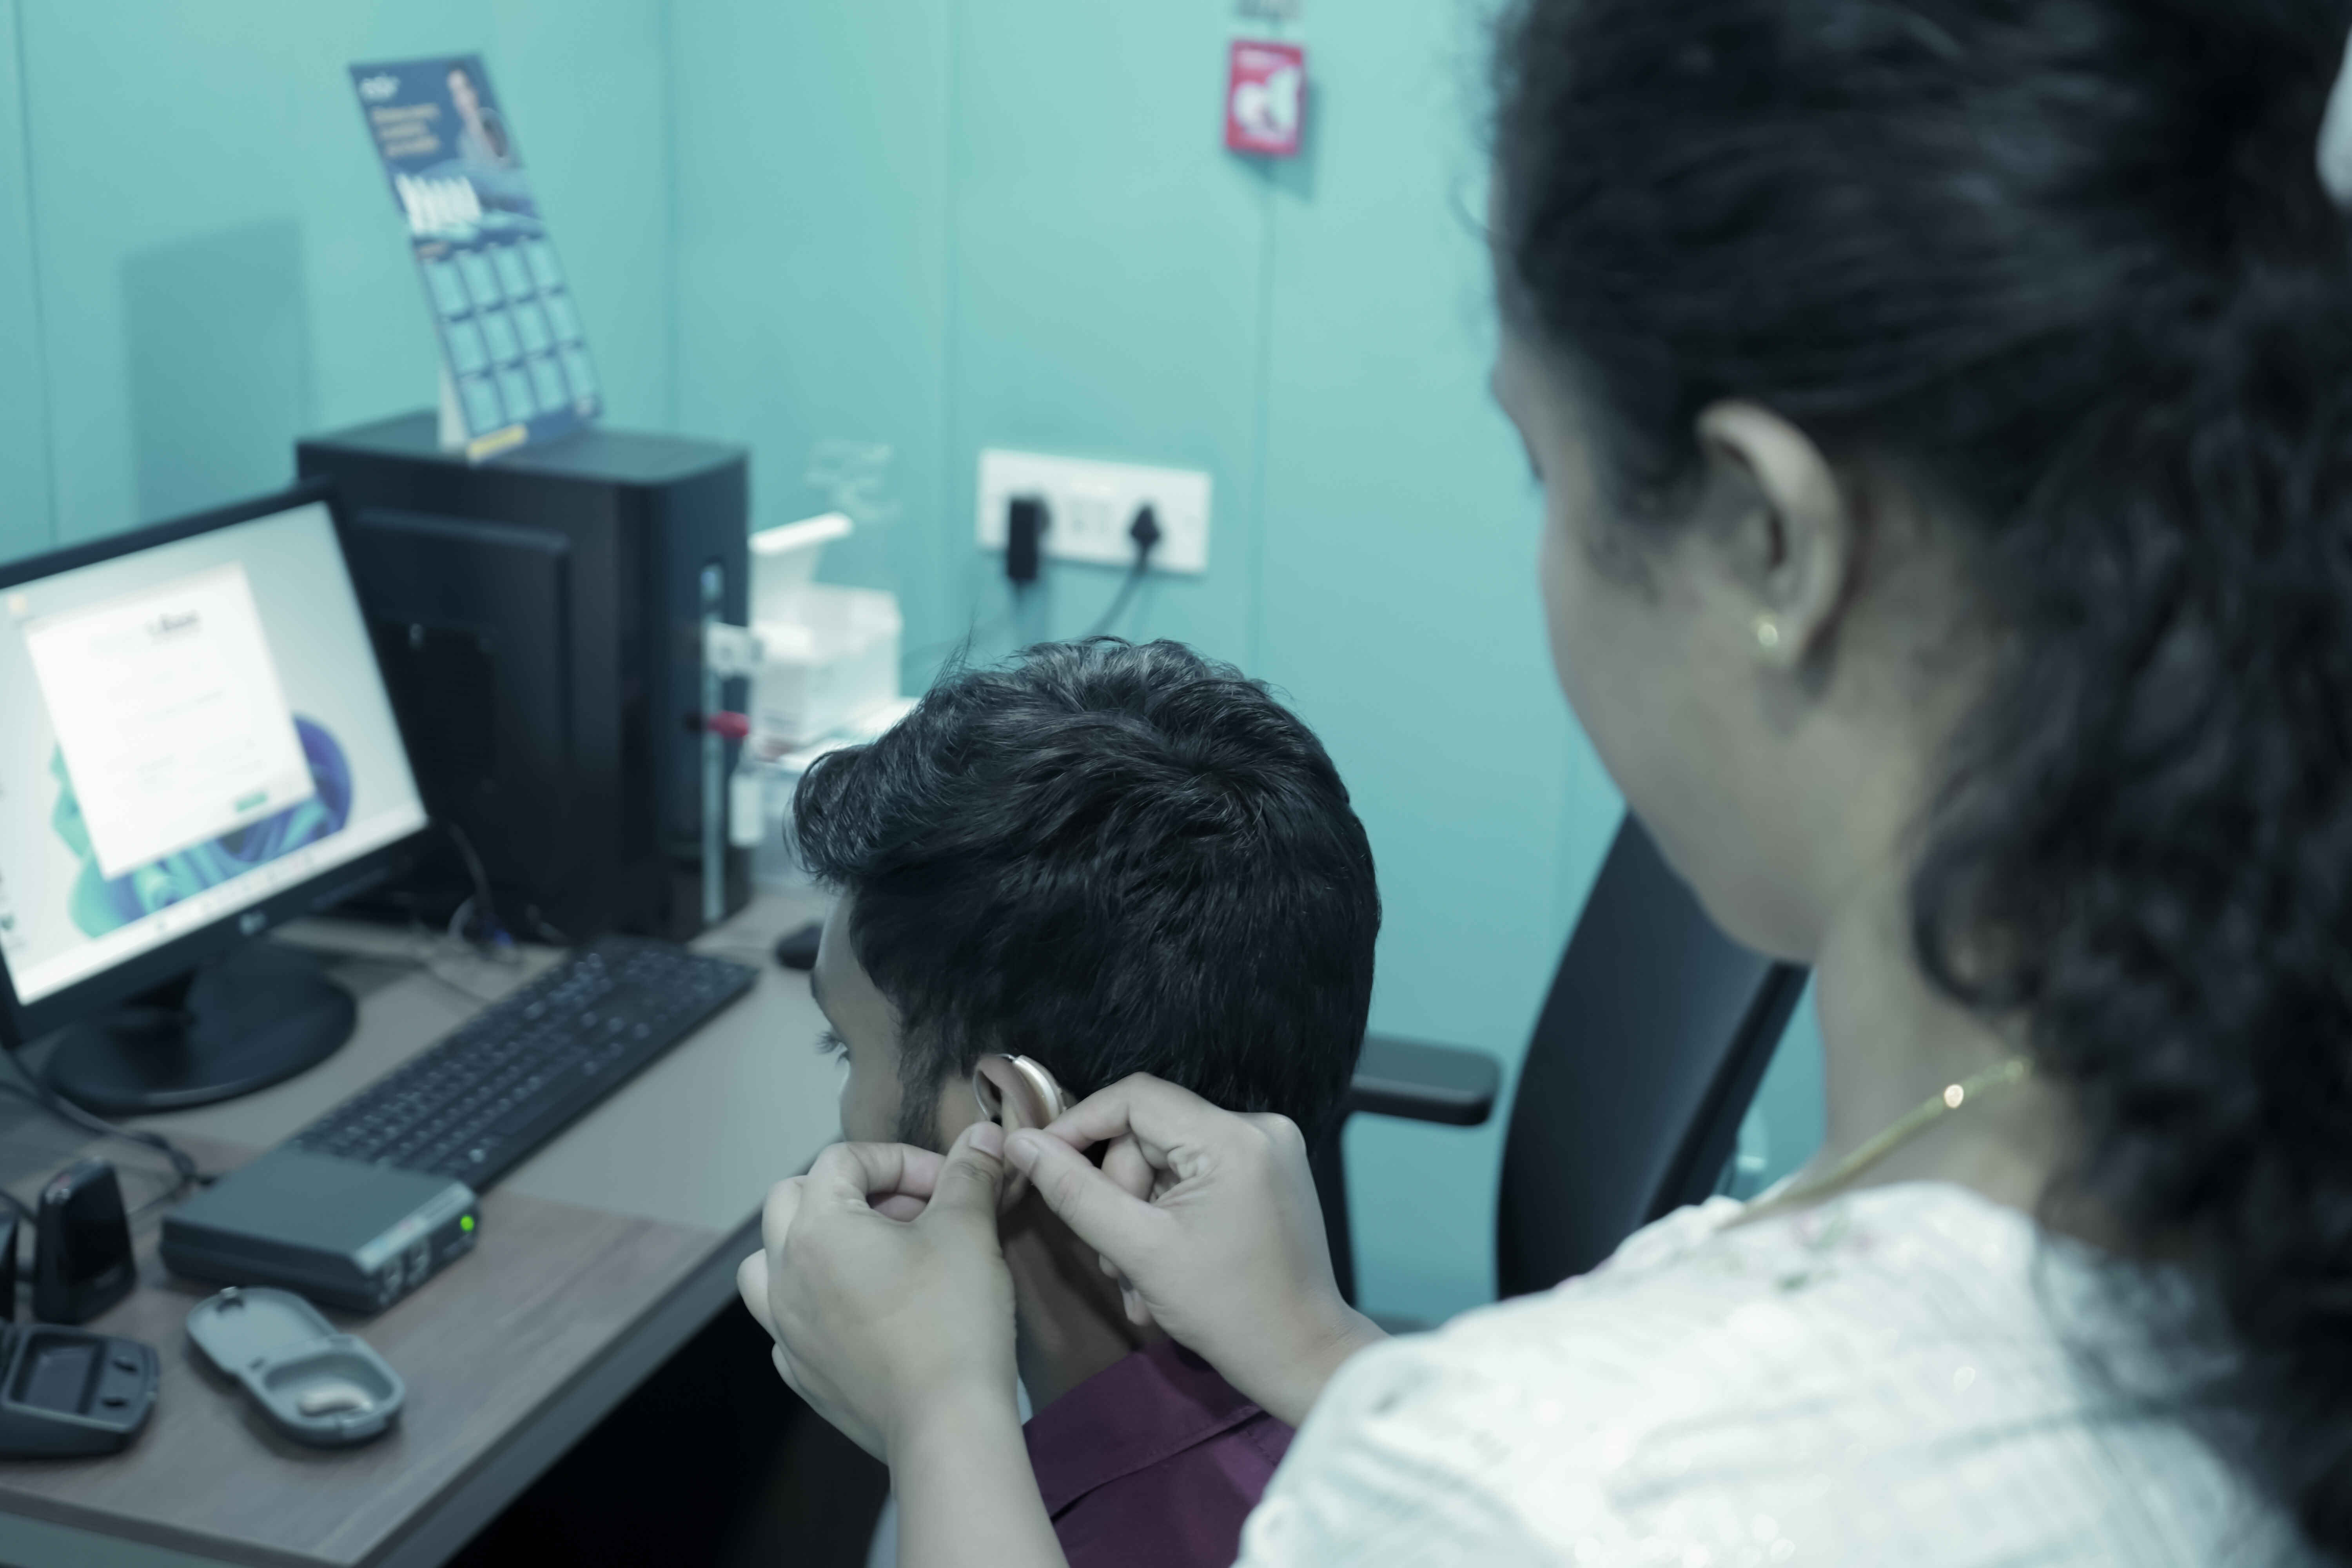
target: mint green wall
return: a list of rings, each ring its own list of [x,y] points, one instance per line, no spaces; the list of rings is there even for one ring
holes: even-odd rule
[[[37,313],[28,194],[25,180],[23,79],[17,47],[20,22],[16,0],[0,0],[0,560],[39,549],[48,542],[51,531],[47,402]]]
[[[1216,482],[1211,572],[1198,580],[1152,579],[1122,630],[1184,638],[1276,683],[1328,739],[1373,837],[1387,908],[1374,1026],[1517,1057],[1620,805],[1551,685],[1531,574],[1537,510],[1514,439],[1483,390],[1492,336],[1481,247],[1475,8],[1418,0],[1309,0],[1309,153],[1292,164],[1252,165],[1217,145],[1227,0],[1109,6],[1076,0],[493,0],[0,1],[0,534],[1,558],[264,488],[287,477],[293,435],[423,405],[436,385],[425,313],[342,70],[350,60],[478,48],[488,56],[572,270],[619,424],[665,426],[751,445],[757,522],[786,521],[837,500],[809,471],[824,443],[885,444],[891,455],[867,528],[828,559],[828,575],[895,588],[906,606],[914,679],[968,632],[982,653],[1086,628],[1111,598],[1117,573],[1057,567],[1022,622],[971,539],[975,454],[989,444],[1200,467]],[[1350,1136],[1365,1298],[1378,1310],[1435,1318],[1487,1295],[1499,1125],[1470,1132],[1362,1121]],[[1801,1027],[1763,1097],[1776,1169],[1819,1136],[1818,1049]]]
[[[951,47],[944,0],[891,0],[887,6],[728,2],[678,5],[671,20],[675,101],[676,322],[678,428],[751,445],[754,527],[791,520],[831,506],[832,498],[803,482],[813,447],[827,439],[889,442],[889,498],[900,515],[828,552],[831,572],[899,591],[914,644],[949,617],[940,520],[949,502],[945,475],[950,261],[947,209]]]
[[[1218,146],[1227,4],[1106,6],[1082,0],[908,0],[884,8],[743,4],[679,5],[672,33],[677,102],[679,424],[751,444],[761,521],[802,516],[834,499],[805,479],[813,449],[829,440],[889,447],[891,517],[827,574],[896,588],[908,610],[913,680],[967,631],[984,653],[1087,628],[1118,586],[1116,571],[1049,568],[1042,607],[1013,624],[994,563],[971,545],[976,452],[992,444],[1202,468],[1215,481],[1211,572],[1200,579],[1153,579],[1123,631],[1183,638],[1283,688],[1331,745],[1373,839],[1386,906],[1374,1027],[1486,1048],[1513,1064],[1622,808],[1552,684],[1531,574],[1537,509],[1516,440],[1485,394],[1492,331],[1482,244],[1483,159],[1475,143],[1478,31],[1466,6],[1398,0],[1309,4],[1306,28],[1314,79],[1308,155],[1291,164],[1250,164]],[[1378,1310],[1437,1318],[1489,1295],[1499,1122],[1474,1132],[1360,1121],[1349,1143],[1365,1298]],[[1768,1085],[1756,1133],[1775,1175],[1818,1141],[1820,1081],[1809,1008]]]
[[[1216,484],[1211,571],[1202,579],[1153,579],[1124,631],[1180,637],[1276,683],[1327,738],[1373,837],[1386,906],[1374,1027],[1483,1047],[1513,1063],[1622,807],[1552,687],[1531,575],[1537,508],[1514,437],[1484,391],[1492,338],[1478,213],[1484,162],[1473,140],[1477,34],[1464,7],[1400,0],[1309,5],[1313,116],[1308,156],[1287,166],[1247,163],[1217,144],[1229,5],[1101,5],[1080,0],[914,0],[887,7],[681,5],[672,23],[677,106],[679,423],[751,444],[761,521],[784,521],[829,503],[803,476],[823,440],[887,444],[898,516],[827,574],[896,588],[908,608],[915,680],[967,629],[984,651],[1086,629],[1118,588],[1116,571],[1050,569],[1041,610],[1013,626],[992,560],[971,546],[975,455],[990,444],[1204,468]],[[1349,1138],[1365,1298],[1383,1311],[1438,1317],[1489,1294],[1498,1125],[1473,1132],[1364,1121]]]
[[[0,338],[9,372],[0,391],[0,549],[12,553],[101,534],[287,481],[295,435],[429,404],[437,384],[425,307],[344,68],[354,60],[481,49],[515,118],[622,423],[665,423],[669,394],[667,0],[416,0],[361,4],[326,0],[4,0],[9,26],[0,59]]]
[[[1493,341],[1483,248],[1470,220],[1483,206],[1483,161],[1468,135],[1476,42],[1460,6],[1388,1],[1310,8],[1311,154],[1270,182],[1262,597],[1265,673],[1289,689],[1332,748],[1373,839],[1386,907],[1372,1024],[1381,1031],[1486,1048],[1516,1066],[1564,939],[1621,815],[1621,805],[1553,687],[1532,569],[1538,506],[1517,438],[1485,392]],[[1366,1119],[1348,1138],[1363,1297],[1370,1310],[1435,1319],[1489,1295],[1501,1120],[1471,1133]]]

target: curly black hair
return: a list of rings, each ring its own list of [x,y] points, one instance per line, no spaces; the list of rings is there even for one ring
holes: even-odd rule
[[[802,859],[819,879],[853,894],[849,934],[860,963],[897,1015],[911,1142],[927,1142],[935,1090],[992,1050],[1037,1058],[1077,1097],[1134,1072],[1150,1072],[1231,1110],[1283,1113],[1314,1139],[1334,1121],[1352,1077],[1368,1015],[1381,910],[1369,840],[1324,746],[1264,685],[1176,643],[1100,638],[1030,647],[997,668],[950,668],[908,716],[871,744],[834,752],[813,766],[793,798],[794,830]]]
[[[2256,1432],[2250,1461],[2325,1550],[2352,1552],[2352,236],[2315,173],[2315,142],[2352,19],[2341,0],[1518,0],[1500,35],[1495,131],[1504,309],[1593,395],[1606,467],[1632,528],[1664,524],[1698,467],[1695,419],[1715,399],[1748,397],[1801,424],[1837,462],[1882,461],[1948,504],[1977,601],[1997,619],[1995,678],[1950,747],[1910,889],[1917,952],[1940,987],[1990,1016],[2027,1017],[2036,1061],[2071,1087],[2087,1138],[2049,1201],[2091,1200],[2147,1253],[2187,1258],[2241,1370],[2227,1394]]]

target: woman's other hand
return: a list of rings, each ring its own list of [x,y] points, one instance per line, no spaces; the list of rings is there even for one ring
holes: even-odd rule
[[[984,1121],[967,1131],[944,1159],[900,1145],[842,1144],[825,1150],[807,1173],[772,1188],[762,1219],[763,1250],[743,1259],[737,1279],[745,1304],[775,1339],[774,1364],[796,1393],[873,1456],[893,1463],[913,1424],[1001,1405],[1014,1426],[1013,1290],[996,1236],[997,1195],[1003,1177],[1001,1129]]]
[[[1227,1113],[1191,1092],[1139,1074],[1089,1097],[1043,1131],[1015,1133],[1006,1156],[1030,1176],[1043,1199],[1118,1275],[1131,1319],[1156,1323],[1272,1415],[1298,1425],[1340,1362],[1382,1333],[1342,1300],[1337,1287],[1304,1139],[1294,1123],[1280,1115]],[[1099,1170],[1082,1152],[1107,1142]]]

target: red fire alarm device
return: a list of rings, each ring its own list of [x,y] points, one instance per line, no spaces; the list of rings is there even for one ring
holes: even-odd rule
[[[1234,152],[1270,157],[1296,156],[1300,150],[1307,88],[1306,50],[1298,45],[1238,37],[1231,42],[1225,110],[1225,146]]]

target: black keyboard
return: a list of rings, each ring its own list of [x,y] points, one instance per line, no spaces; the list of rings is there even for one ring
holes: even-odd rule
[[[610,937],[587,944],[557,967],[478,1015],[444,1040],[294,1135],[289,1145],[304,1151],[458,1178],[479,1192],[752,986],[757,973],[751,967],[650,940]]]

